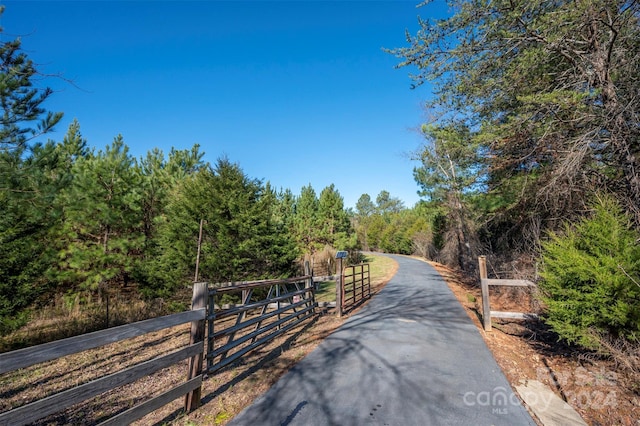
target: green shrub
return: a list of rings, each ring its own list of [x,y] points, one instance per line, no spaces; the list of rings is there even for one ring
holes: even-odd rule
[[[631,341],[640,341],[640,233],[632,228],[631,221],[614,199],[604,195],[594,204],[592,214],[572,226],[567,224],[562,234],[551,234],[549,240],[543,244],[543,266],[540,285],[546,307],[545,320],[561,338],[571,343],[576,343],[589,349],[600,349],[600,338],[621,338]]]

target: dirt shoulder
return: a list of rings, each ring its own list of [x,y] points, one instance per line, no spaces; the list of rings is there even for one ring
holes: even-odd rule
[[[614,362],[563,344],[541,323],[516,320],[493,320],[492,332],[484,332],[481,322],[481,289],[470,279],[465,279],[461,274],[435,262],[429,262],[442,276],[476,326],[513,388],[529,380],[537,380],[545,384],[555,393],[575,409],[588,425],[640,425],[640,395],[637,391],[639,384],[633,382]],[[534,302],[527,293],[508,291],[492,293],[492,309],[499,310],[529,312]]]

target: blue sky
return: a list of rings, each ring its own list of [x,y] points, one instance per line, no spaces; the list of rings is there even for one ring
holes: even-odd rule
[[[381,49],[405,46],[404,29],[416,33],[418,14],[425,18],[428,10],[416,8],[417,1],[165,1],[22,1],[2,1],[6,8],[0,22],[6,39],[21,36],[24,51],[48,74],[61,74],[73,84],[55,77],[39,82],[57,90],[46,104],[46,109],[65,112],[65,119],[48,138],[60,141],[72,119],[76,118],[89,145],[101,150],[120,133],[136,158],[157,146],[167,154],[171,147],[187,149],[197,142],[211,164],[222,155],[239,164],[248,176],[270,182],[276,188],[288,188],[298,195],[302,187],[310,183],[317,193],[333,182],[345,200],[345,207],[352,207],[364,192],[374,198],[382,189],[403,200],[409,208],[419,199],[412,171],[416,164],[407,155],[418,148],[422,141],[415,129],[426,119],[422,106],[431,94],[427,85],[411,91],[408,69],[393,69],[399,60]],[[443,0],[435,1],[442,8]]]

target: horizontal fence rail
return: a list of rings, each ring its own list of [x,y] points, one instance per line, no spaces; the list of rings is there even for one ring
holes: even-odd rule
[[[342,295],[341,299],[343,312],[351,309],[371,296],[370,273],[370,268],[369,264],[357,264],[359,265],[349,266],[344,268],[342,279]]]
[[[207,373],[214,373],[250,352],[300,324],[315,315],[315,289],[312,275],[307,275],[288,279],[255,281],[239,283],[218,284],[209,289],[207,352]]]
[[[206,300],[206,286],[196,285],[194,289],[193,310],[134,323],[69,338],[11,352],[0,354],[0,374],[6,373],[113,343],[183,324],[191,322],[192,330],[204,328],[206,309],[202,302]],[[0,425],[24,425],[58,412],[110,390],[126,385],[157,371],[187,359],[202,359],[203,349],[203,339],[194,338],[193,334],[188,346],[165,355],[140,363],[117,372],[7,411],[0,414]],[[198,390],[202,382],[202,374],[194,376],[190,373],[185,383],[117,415],[100,424],[127,424],[163,406],[181,396]]]
[[[89,333],[31,347],[0,354],[0,374],[59,358],[127,339],[139,336],[196,320],[204,318],[204,310],[197,311],[186,311],[181,313],[160,317]]]
[[[481,282],[483,327],[486,332],[492,330],[491,318],[520,319],[531,319],[538,318],[537,314],[530,313],[495,311],[491,310],[490,305],[489,286],[536,287],[534,283],[528,280],[514,279],[489,279],[487,274],[486,257],[481,255],[478,259],[479,263],[479,270]]]

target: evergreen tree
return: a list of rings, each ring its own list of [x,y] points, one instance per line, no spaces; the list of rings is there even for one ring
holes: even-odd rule
[[[410,237],[406,235],[407,227],[404,219],[407,215],[407,210],[400,199],[393,197],[387,190],[383,190],[377,195],[375,205],[368,194],[363,194],[359,199],[356,205],[356,214],[354,218],[357,244],[367,250],[379,250],[391,253],[411,253],[411,247]]]
[[[199,151],[199,145],[195,144],[191,150],[177,150],[172,147],[167,160],[161,150],[156,148],[148,152],[145,158],[140,161],[140,168],[142,175],[142,185],[143,191],[142,204],[144,233],[148,243],[153,240],[156,230],[157,220],[164,212],[169,194],[173,187],[188,176],[193,174],[206,165],[202,160],[204,154]]]
[[[436,255],[436,250],[434,238],[432,212],[428,212],[420,203],[413,209],[408,212],[412,215],[412,220],[408,226],[406,234],[411,243],[411,254],[415,254],[426,259],[434,259]]]
[[[346,249],[346,247],[335,247],[339,241],[342,245],[346,244],[346,238],[350,231],[350,223],[349,218],[344,208],[343,199],[339,192],[335,188],[334,183],[322,190],[318,202],[318,219],[321,227],[319,231],[321,240],[320,242],[339,249]]]
[[[43,256],[47,250],[45,240],[48,230],[48,214],[36,192],[44,188],[33,188],[35,179],[11,180],[2,182],[5,186],[0,193],[0,333],[5,333],[19,326],[27,319],[21,311],[33,302],[42,290],[42,275],[48,268]],[[12,164],[21,175],[25,173],[24,164],[21,160],[18,164]],[[36,172],[31,166],[30,174],[35,178]]]
[[[141,184],[142,225],[144,237],[144,246],[140,262],[138,262],[134,272],[134,278],[140,285],[143,292],[150,296],[155,295],[157,289],[161,294],[165,281],[162,273],[171,275],[170,271],[162,271],[157,268],[157,263],[161,250],[161,236],[158,229],[166,222],[167,207],[171,199],[171,195],[182,182],[207,166],[202,159],[204,154],[199,151],[199,145],[195,144],[190,150],[181,150],[171,149],[167,159],[160,149],[152,149],[140,162]]]
[[[361,195],[356,204],[356,215],[360,218],[364,218],[369,216],[374,213],[376,207],[369,195],[365,193]]]
[[[263,196],[264,189],[260,181],[250,178],[243,173],[239,166],[224,158],[217,161],[211,183],[211,201],[206,228],[207,242],[212,253],[203,260],[203,271],[219,280],[241,280],[263,278],[286,275],[290,272],[297,254],[285,235],[276,235],[271,213],[273,206],[271,198]]]
[[[476,259],[479,254],[480,246],[472,209],[468,200],[471,194],[477,191],[484,178],[479,152],[481,148],[476,141],[467,126],[462,123],[451,123],[444,127],[422,126],[422,132],[426,141],[421,150],[417,153],[422,165],[414,169],[414,178],[422,189],[421,195],[441,204],[446,220],[446,228],[444,232],[444,244],[439,252],[438,259],[448,265],[471,271],[475,269]]]
[[[56,249],[65,207],[59,194],[72,182],[72,166],[75,161],[86,153],[86,143],[79,133],[79,125],[74,120],[60,145],[50,141],[45,144],[35,144],[27,155],[14,165],[16,169],[15,175],[21,178],[4,182],[13,186],[0,192],[0,234],[0,307],[1,332],[10,330],[21,323],[26,318],[24,314],[18,316],[18,321],[11,320],[12,315],[18,313],[24,308],[37,302],[39,297],[46,297],[47,292],[55,291],[55,280],[51,280],[58,258]]]
[[[318,235],[318,231],[321,226],[318,215],[319,201],[311,184],[303,187],[296,201],[295,209],[294,228],[294,234],[299,247],[306,253],[312,254],[321,247],[320,239]]]
[[[38,72],[33,62],[21,49],[21,39],[0,42],[0,106],[1,110],[0,119],[0,153],[14,152],[21,154],[27,147],[28,142],[51,131],[62,117],[62,113],[47,112],[42,105],[53,92],[50,88],[41,89],[33,86],[34,79],[38,76]],[[0,17],[4,11],[5,7],[0,5]]]
[[[290,234],[277,232],[281,229],[273,219],[275,202],[259,181],[248,177],[237,164],[231,163],[227,158],[220,158],[213,168],[205,167],[185,179],[172,191],[165,218],[159,229],[159,245],[157,256],[153,261],[147,291],[156,294],[169,291],[193,278],[198,246],[199,222],[203,220],[203,234],[198,278],[212,282],[248,280],[292,275],[297,252]]]
[[[51,89],[33,86],[38,73],[34,64],[21,49],[21,40],[0,41],[0,270],[0,333],[8,332],[22,324],[27,319],[23,309],[31,303],[37,295],[45,290],[43,276],[48,266],[49,253],[46,237],[53,220],[50,203],[55,195],[54,177],[51,172],[57,169],[53,144],[37,145],[29,152],[30,144],[34,139],[52,130],[62,117],[61,113],[47,112],[42,105],[52,93]],[[0,6],[0,16],[4,10],[4,6]]]
[[[127,283],[139,257],[144,239],[142,231],[141,190],[141,177],[135,160],[130,155],[122,137],[118,136],[105,150],[79,158],[72,169],[73,181],[63,194],[65,207],[61,239],[63,245],[60,254],[60,268],[57,276],[63,283],[89,290],[105,290],[112,283]]]
[[[382,190],[376,197],[377,211],[381,214],[395,213],[399,212],[404,209],[403,203],[399,198],[395,197],[391,197],[390,193],[386,190]]]
[[[273,192],[274,200],[273,218],[276,225],[281,229],[280,232],[292,235],[294,221],[296,197],[290,189],[281,190],[277,193]],[[267,184],[266,192],[273,191],[268,182]]]
[[[369,250],[382,250],[383,242],[383,235],[388,224],[384,217],[379,214],[374,214],[367,220],[366,237],[367,246]]]
[[[211,173],[210,165],[207,165],[192,175],[187,176],[178,182],[170,191],[164,213],[157,220],[158,229],[154,242],[153,250],[148,250],[143,272],[144,278],[143,292],[148,296],[166,296],[172,293],[179,286],[193,279],[197,252],[200,221],[206,218],[205,196]]]
[[[619,204],[609,196],[603,196],[594,204],[592,214],[573,225],[567,225],[563,233],[551,234],[551,239],[543,244],[543,263],[541,287],[546,308],[545,320],[561,338],[591,349],[601,349],[601,340],[622,338],[635,342],[640,341],[640,234],[631,227],[630,217],[624,213]]]
[[[371,216],[375,211],[376,207],[369,195],[365,193],[361,195],[357,202],[355,207],[356,211],[353,217],[353,226],[356,232],[356,237],[361,248],[365,250],[370,250],[369,242],[367,238],[369,225],[371,221]]]

